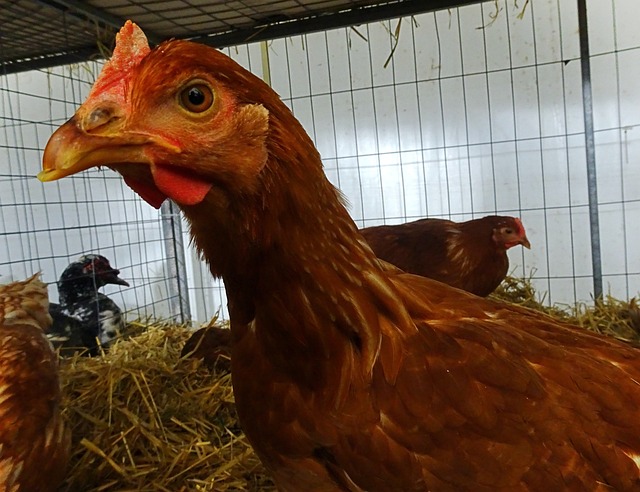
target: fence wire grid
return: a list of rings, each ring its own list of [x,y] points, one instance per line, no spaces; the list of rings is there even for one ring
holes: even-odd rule
[[[640,211],[639,122],[640,32],[634,23],[636,6],[633,0],[521,1],[502,0],[482,3],[385,21],[232,47],[224,51],[254,73],[268,81],[307,129],[321,152],[328,177],[349,198],[350,212],[360,226],[399,223],[424,217],[442,217],[460,221],[492,214],[521,216],[533,249],[516,248],[509,251],[513,275],[529,277],[548,303],[570,304],[593,299],[595,274],[601,278],[604,293],[628,300],[640,291],[640,258],[634,252],[640,233],[635,226]],[[41,165],[42,150],[53,130],[70,116],[86,96],[102,64],[93,62],[0,76],[1,125],[0,140],[0,273],[8,278],[22,278],[40,269],[46,281],[54,282],[67,264],[81,254],[95,252],[108,257],[132,286],[108,290],[130,317],[190,318],[203,323],[216,313],[228,318],[223,284],[212,278],[189,242],[173,208],[156,211],[137,198],[112,171],[90,171],[45,187],[34,178]],[[584,31],[578,22],[581,3],[586,11],[590,73],[584,71]],[[589,177],[587,153],[592,152],[596,173]],[[583,87],[589,87],[593,101],[585,103]],[[593,128],[585,127],[585,113],[592,118]]]

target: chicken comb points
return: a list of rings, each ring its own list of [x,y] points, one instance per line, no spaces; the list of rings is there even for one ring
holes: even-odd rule
[[[124,97],[126,82],[130,73],[142,60],[151,51],[146,37],[142,30],[132,21],[127,20],[116,36],[116,44],[112,56],[104,66],[93,87],[87,99],[87,102],[108,93],[117,97]]]
[[[514,217],[514,222],[515,222],[518,229],[518,231],[517,229],[518,234],[524,234],[525,232],[524,226],[523,225],[520,219],[516,217]]]

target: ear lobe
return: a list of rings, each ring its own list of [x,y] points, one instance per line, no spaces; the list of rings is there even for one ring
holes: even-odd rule
[[[248,127],[252,127],[255,132],[254,136],[258,137],[261,136],[266,137],[269,125],[269,112],[262,104],[254,104],[250,105],[246,105],[241,108],[238,113],[238,119],[245,121]]]
[[[236,122],[237,134],[246,136],[241,140],[245,147],[244,149],[240,149],[245,156],[247,167],[253,167],[255,174],[259,173],[266,164],[268,157],[268,151],[266,143],[266,139],[269,131],[269,112],[262,104],[254,104],[241,107],[237,113]]]

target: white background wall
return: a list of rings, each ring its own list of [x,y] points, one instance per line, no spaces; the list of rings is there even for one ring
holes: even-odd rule
[[[581,80],[576,2],[557,0],[531,0],[522,16],[511,0],[490,2],[402,19],[383,22],[227,49],[227,53],[261,77],[267,69],[272,84],[313,137],[323,157],[328,177],[349,197],[351,214],[360,226],[401,222],[426,216],[464,220],[493,213],[521,216],[533,246],[531,251],[515,248],[509,254],[516,275],[533,275],[536,286],[552,302],[569,303],[590,298],[592,286]],[[158,213],[133,195],[111,171],[95,172],[44,186],[31,177],[40,167],[41,151],[52,129],[66,119],[83,99],[98,68],[90,64],[89,69],[73,67],[0,78],[4,132],[0,134],[0,165],[9,170],[0,173],[0,203],[5,234],[0,234],[0,273],[21,277],[40,267],[49,281],[54,280],[72,256],[98,250],[113,260],[135,287],[114,293],[134,313],[165,316],[167,307],[153,302],[166,296],[164,257]],[[640,289],[640,259],[635,253],[640,202],[638,152],[640,43],[635,0],[592,0],[588,2],[603,270],[606,290],[618,298],[632,298]],[[224,290],[189,252],[189,280],[193,316],[203,322],[220,307],[226,316]],[[397,31],[398,46],[389,58]]]

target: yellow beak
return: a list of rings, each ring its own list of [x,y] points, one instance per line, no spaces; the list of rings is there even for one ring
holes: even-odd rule
[[[146,144],[161,143],[147,135],[132,133],[103,133],[96,135],[86,132],[79,128],[75,116],[57,130],[51,137],[45,149],[43,159],[43,170],[37,175],[38,179],[44,182],[53,181],[98,166],[107,166],[120,163],[151,163],[146,151]]]

